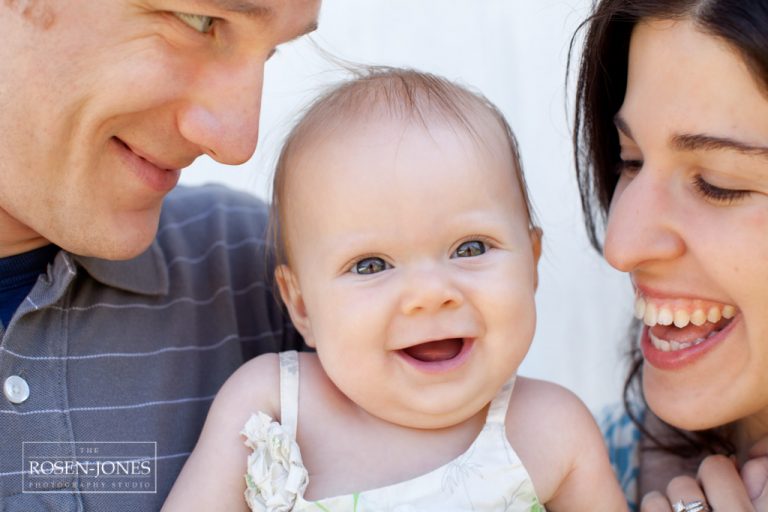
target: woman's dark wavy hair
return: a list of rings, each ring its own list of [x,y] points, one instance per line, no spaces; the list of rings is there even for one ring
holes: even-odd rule
[[[768,0],[600,0],[594,5],[592,15],[582,24],[571,42],[568,65],[570,69],[577,34],[586,29],[576,86],[576,102],[573,139],[576,170],[587,231],[593,248],[602,251],[601,237],[609,207],[619,176],[618,169],[620,154],[617,131],[614,125],[614,117],[623,103],[626,88],[630,37],[636,24],[642,20],[657,19],[673,20],[684,19],[693,21],[701,31],[723,40],[741,56],[768,98]],[[687,457],[695,457],[710,453],[733,453],[728,427],[698,432],[685,432],[670,426],[671,435],[662,440],[646,431],[630,406],[636,393],[642,397],[642,357],[632,335],[631,365],[624,389],[624,401],[627,411],[646,436],[661,449]]]

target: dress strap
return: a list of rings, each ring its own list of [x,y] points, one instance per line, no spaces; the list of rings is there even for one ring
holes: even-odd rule
[[[490,405],[486,420],[486,424],[504,424],[512,392],[515,384],[516,376],[514,376],[504,384],[492,401]]]
[[[298,414],[299,388],[299,374],[298,353],[294,351],[279,352],[280,372],[280,390],[281,424],[289,433],[294,440],[296,438]]]

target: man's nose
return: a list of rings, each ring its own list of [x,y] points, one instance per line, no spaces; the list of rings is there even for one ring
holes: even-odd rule
[[[201,151],[221,163],[235,165],[244,163],[253,155],[258,141],[259,121],[265,59],[259,59],[225,63],[209,63],[192,86],[188,103],[180,110],[178,122],[181,134],[190,142],[199,147]]]
[[[674,259],[685,252],[685,244],[679,228],[677,204],[671,192],[669,179],[660,174],[644,169],[633,178],[626,181],[620,181],[614,194],[609,212],[604,247],[604,255],[609,264],[621,271],[630,272],[650,263]]]

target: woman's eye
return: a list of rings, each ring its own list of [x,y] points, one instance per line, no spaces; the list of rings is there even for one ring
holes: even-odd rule
[[[215,19],[210,16],[192,14],[186,13],[174,12],[174,15],[192,28],[201,33],[208,33],[212,30]]]
[[[636,175],[639,172],[643,165],[643,162],[640,160],[620,159],[618,163],[617,168],[618,174],[626,174],[632,176]]]
[[[477,240],[472,240],[463,243],[455,250],[452,256],[456,258],[472,257],[481,255],[485,253],[487,249],[486,245],[484,242]]]
[[[747,190],[742,190],[726,189],[715,186],[707,182],[699,175],[696,175],[693,181],[694,185],[701,194],[706,198],[720,203],[729,204],[741,199],[745,198],[751,194],[751,192]]]
[[[353,273],[364,275],[374,274],[391,268],[392,267],[381,258],[377,257],[369,257],[356,262],[352,268]]]

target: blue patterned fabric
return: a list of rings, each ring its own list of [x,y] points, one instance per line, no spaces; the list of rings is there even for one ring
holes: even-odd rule
[[[598,422],[607,446],[611,463],[626,497],[630,511],[635,512],[639,510],[638,482],[639,468],[639,454],[640,432],[636,425],[631,421],[622,404],[617,403],[605,408],[598,417]],[[638,418],[642,418],[642,410]]]

